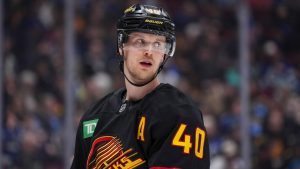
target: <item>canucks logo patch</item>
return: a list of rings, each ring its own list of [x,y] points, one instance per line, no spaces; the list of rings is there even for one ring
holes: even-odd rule
[[[123,151],[123,146],[121,142],[117,137],[109,136],[103,136],[94,140],[90,151],[89,154],[86,165],[87,165],[86,169],[132,169],[136,168],[144,163],[146,161],[139,157],[139,153],[130,148],[127,150]]]
[[[84,140],[86,138],[92,137],[95,129],[97,125],[98,121],[98,119],[93,119],[95,120],[84,121],[83,124],[83,136]]]

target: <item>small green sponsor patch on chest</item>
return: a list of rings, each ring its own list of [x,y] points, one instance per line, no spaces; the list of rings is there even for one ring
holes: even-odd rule
[[[83,136],[84,140],[85,138],[89,138],[89,137],[93,136],[94,131],[97,125],[98,119],[93,119],[95,120],[84,121],[83,124]]]

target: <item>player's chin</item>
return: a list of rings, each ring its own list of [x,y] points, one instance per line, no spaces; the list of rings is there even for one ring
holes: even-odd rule
[[[136,78],[137,83],[144,83],[150,81],[152,78],[153,80],[153,78],[155,75],[154,71],[153,73],[149,74],[150,73],[144,74],[145,73],[140,73],[138,78]]]

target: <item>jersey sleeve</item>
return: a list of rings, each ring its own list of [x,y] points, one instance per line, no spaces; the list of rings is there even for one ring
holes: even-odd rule
[[[77,130],[75,145],[74,157],[71,165],[71,169],[83,169],[85,168],[86,156],[87,158],[85,144],[83,140],[82,132],[81,127],[82,129],[82,124],[80,121],[80,124]]]
[[[80,159],[82,159],[82,150],[80,145],[81,145],[80,135],[80,131],[79,133],[77,129],[77,131],[75,144],[75,148],[73,160],[71,165],[71,169],[75,169],[84,168],[82,161],[84,161]]]
[[[84,139],[83,132],[83,121],[90,118],[88,117],[93,115],[90,113],[94,112],[102,101],[103,99],[98,102],[94,103],[92,106],[87,109],[86,113],[82,116],[77,129],[75,144],[75,148],[73,160],[71,165],[71,169],[85,169],[88,156],[88,151],[90,147],[90,138],[86,139]]]
[[[89,153],[91,147],[92,137],[88,137],[84,136],[83,128],[84,126],[84,122],[91,120],[94,120],[98,118],[98,110],[102,108],[104,104],[106,104],[111,99],[113,95],[116,95],[124,89],[120,89],[120,90],[108,94],[104,97],[98,101],[92,104],[86,111],[81,118],[77,131],[76,135],[75,148],[73,160],[71,165],[71,169],[85,169],[87,164]]]
[[[149,128],[151,134],[151,138],[152,142],[149,155],[148,164],[150,169],[196,169],[209,169],[210,163],[209,151],[209,147],[207,138],[207,134],[203,123],[201,111],[192,106],[188,105],[184,105],[178,106],[169,104],[169,105],[163,107],[158,109],[151,121]]]

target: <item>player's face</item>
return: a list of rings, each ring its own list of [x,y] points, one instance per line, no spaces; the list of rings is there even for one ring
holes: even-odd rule
[[[158,69],[160,65],[163,61],[167,46],[166,41],[166,37],[152,34],[138,32],[134,32],[129,35],[128,40],[123,46],[124,54],[124,72],[132,82],[141,83],[150,80],[154,76]]]

